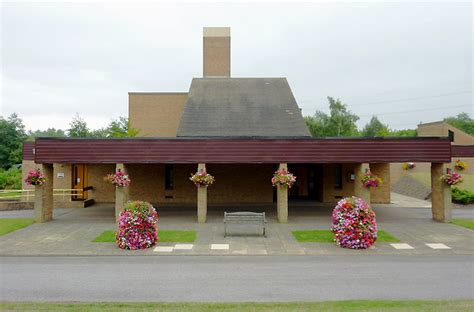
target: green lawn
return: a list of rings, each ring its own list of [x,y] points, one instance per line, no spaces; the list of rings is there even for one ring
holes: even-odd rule
[[[0,192],[0,198],[10,199],[15,200],[20,199],[22,195],[22,192],[20,191],[7,191],[3,192],[4,191]],[[26,193],[25,194],[26,196]]]
[[[310,311],[335,312],[350,311],[374,311],[389,312],[428,311],[432,312],[459,311],[472,311],[474,308],[474,300],[424,301],[402,301],[380,300],[361,300],[359,301],[343,301],[309,302],[269,303],[254,303],[250,302],[246,303],[12,303],[6,302],[0,303],[0,310],[15,311],[125,311],[158,311],[162,312],[189,311],[197,312],[208,311],[243,312],[252,312],[259,311],[270,312],[297,311],[301,312]]]
[[[3,218],[5,219],[0,219],[0,236],[4,235],[17,230],[28,226],[34,223],[35,222],[33,218]]]
[[[292,231],[293,235],[298,242],[319,242],[328,243],[333,242],[333,233],[329,230],[307,230],[305,231]],[[379,230],[378,233],[378,237],[377,242],[399,242],[401,241],[389,233],[385,231]]]
[[[474,230],[474,219],[454,219],[450,222],[452,223],[469,229]]]
[[[196,238],[196,231],[169,230],[158,230],[158,242],[178,242],[182,243],[187,242],[194,242]],[[115,231],[109,230],[110,231],[105,231],[95,238],[92,242],[115,242]]]

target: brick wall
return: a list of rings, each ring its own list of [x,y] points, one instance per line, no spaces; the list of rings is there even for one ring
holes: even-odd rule
[[[334,203],[344,197],[348,196],[352,196],[354,193],[354,181],[350,178],[352,173],[354,173],[355,164],[342,164],[342,189],[335,189],[335,164],[324,164],[323,167],[323,202],[328,203]]]
[[[371,188],[370,193],[371,191],[371,203],[390,203],[391,198],[390,194],[391,190],[390,177],[390,164],[370,164],[370,169],[372,173],[380,177],[384,181],[379,187],[375,188]]]

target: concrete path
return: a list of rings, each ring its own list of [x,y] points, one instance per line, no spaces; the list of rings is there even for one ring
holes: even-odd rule
[[[474,299],[472,256],[319,256],[221,257],[217,256],[201,257],[1,257],[0,300],[17,301],[202,301],[233,302],[240,301],[299,301],[385,299],[437,299]]]
[[[139,251],[124,251],[116,247],[114,243],[91,243],[101,232],[115,229],[113,205],[96,205],[82,209],[56,209],[53,221],[34,225],[0,237],[0,255],[55,255],[59,256],[100,255],[283,255],[399,255],[449,255],[455,254],[474,255],[474,231],[450,224],[437,223],[430,219],[430,209],[400,207],[396,205],[374,205],[379,229],[387,231],[411,247],[407,249],[399,249],[388,243],[376,243],[373,249],[356,251],[340,248],[332,243],[298,243],[292,235],[292,230],[330,229],[332,205],[297,202],[290,206],[290,219],[288,224],[280,224],[276,222],[275,208],[271,206],[251,207],[210,207],[207,224],[196,224],[195,207],[158,208],[160,219],[159,230],[196,230],[198,239],[190,246],[177,245],[173,243],[159,243],[158,249],[153,248]],[[266,211],[268,217],[267,237],[257,236],[232,236],[224,238],[223,217],[223,210],[231,211],[237,209]],[[0,212],[1,217],[24,216],[32,211]],[[443,244],[449,248],[435,250],[432,244]],[[473,209],[463,209],[463,213],[474,213]]]

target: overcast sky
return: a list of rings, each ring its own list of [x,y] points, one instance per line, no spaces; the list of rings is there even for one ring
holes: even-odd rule
[[[0,114],[6,116],[17,111],[28,129],[67,128],[73,114],[77,112],[94,128],[103,127],[113,118],[128,115],[128,91],[188,91],[191,77],[202,77],[202,26],[230,26],[232,34],[232,77],[287,77],[304,115],[313,115],[316,109],[327,111],[327,96],[339,98],[361,117],[360,127],[374,114],[393,128],[414,128],[420,122],[432,122],[463,111],[473,114],[473,8],[471,2],[448,2],[316,3],[185,3],[169,4],[134,3],[109,4],[103,2],[73,3],[3,3],[1,15],[1,95]]]

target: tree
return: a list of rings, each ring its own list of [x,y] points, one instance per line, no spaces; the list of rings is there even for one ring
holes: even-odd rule
[[[417,135],[417,130],[415,129],[403,129],[399,130],[390,130],[390,136],[399,137],[416,137]]]
[[[305,117],[305,120],[313,137],[331,137],[354,136],[358,136],[358,131],[356,123],[359,117],[348,110],[345,104],[343,104],[339,99],[335,100],[333,97],[328,97],[330,111],[330,115],[318,110],[313,117]]]
[[[449,117],[444,119],[445,122],[469,134],[474,136],[474,119],[470,118],[469,114],[465,112],[461,112],[463,113],[459,113],[456,117]]]
[[[20,164],[22,161],[22,144],[26,137],[25,128],[22,121],[15,112],[6,119],[2,116],[0,116],[0,168],[4,168],[7,169],[16,164]]]
[[[367,137],[383,137],[391,135],[389,130],[388,125],[383,124],[376,116],[373,116],[370,121],[366,124],[361,133],[362,136]]]
[[[73,117],[73,118],[70,124],[69,123],[70,127],[67,131],[69,137],[89,137],[90,135],[90,131],[85,120],[80,117],[78,113],[76,113]]]
[[[61,129],[49,128],[46,130],[39,130],[31,131],[33,130],[28,131],[28,140],[33,140],[38,137],[66,137],[66,135],[65,131]]]
[[[111,137],[118,137],[116,138],[125,137],[134,137],[138,135],[138,130],[135,129],[131,127],[128,118],[120,116],[117,120],[112,120],[109,125],[108,128],[108,136]]]

